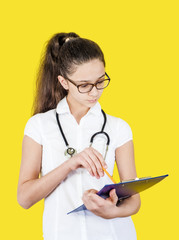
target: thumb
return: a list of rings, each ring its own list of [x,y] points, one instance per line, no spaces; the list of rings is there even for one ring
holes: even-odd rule
[[[118,200],[118,195],[117,197],[116,190],[114,189],[112,189],[109,194],[110,194],[111,201],[116,204]]]

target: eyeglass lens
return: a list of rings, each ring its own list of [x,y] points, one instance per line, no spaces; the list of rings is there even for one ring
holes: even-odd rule
[[[83,93],[90,92],[94,86],[93,84],[84,84],[79,86],[79,91]],[[108,86],[109,82],[109,79],[107,79],[99,81],[95,84],[97,89],[99,90],[104,88]]]

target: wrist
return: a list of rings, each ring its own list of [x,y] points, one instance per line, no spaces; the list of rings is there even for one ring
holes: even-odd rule
[[[114,206],[111,212],[111,218],[115,218],[120,217],[120,211],[119,207],[115,206]]]
[[[76,170],[77,166],[76,167],[75,160],[74,162],[72,158],[74,157],[69,158],[66,162],[65,161],[67,168],[71,171],[69,172]]]
[[[121,204],[121,206],[119,203],[116,207],[114,215],[115,218],[120,217],[127,217],[131,215],[130,213],[129,215],[129,210],[127,209],[125,205]]]

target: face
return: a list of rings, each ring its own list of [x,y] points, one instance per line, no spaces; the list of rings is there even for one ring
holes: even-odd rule
[[[75,72],[75,73],[69,76],[68,76],[72,81],[78,85],[80,84],[91,83],[95,83],[100,80],[104,79],[105,70],[104,65],[100,60],[96,59],[95,59],[76,67],[77,68]],[[90,92],[86,93],[80,93],[75,85],[73,84],[69,81],[65,79],[61,76],[58,76],[58,79],[61,84],[68,92],[67,98],[69,102],[73,102],[78,107],[82,106],[85,107],[89,108],[95,105],[98,100],[103,92],[103,88],[102,90],[97,90],[95,86]]]

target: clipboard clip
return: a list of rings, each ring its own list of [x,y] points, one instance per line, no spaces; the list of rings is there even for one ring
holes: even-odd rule
[[[152,176],[148,176],[146,177],[137,178],[133,179],[130,179],[122,181],[120,182],[122,183],[134,181],[143,180],[150,178]]]

